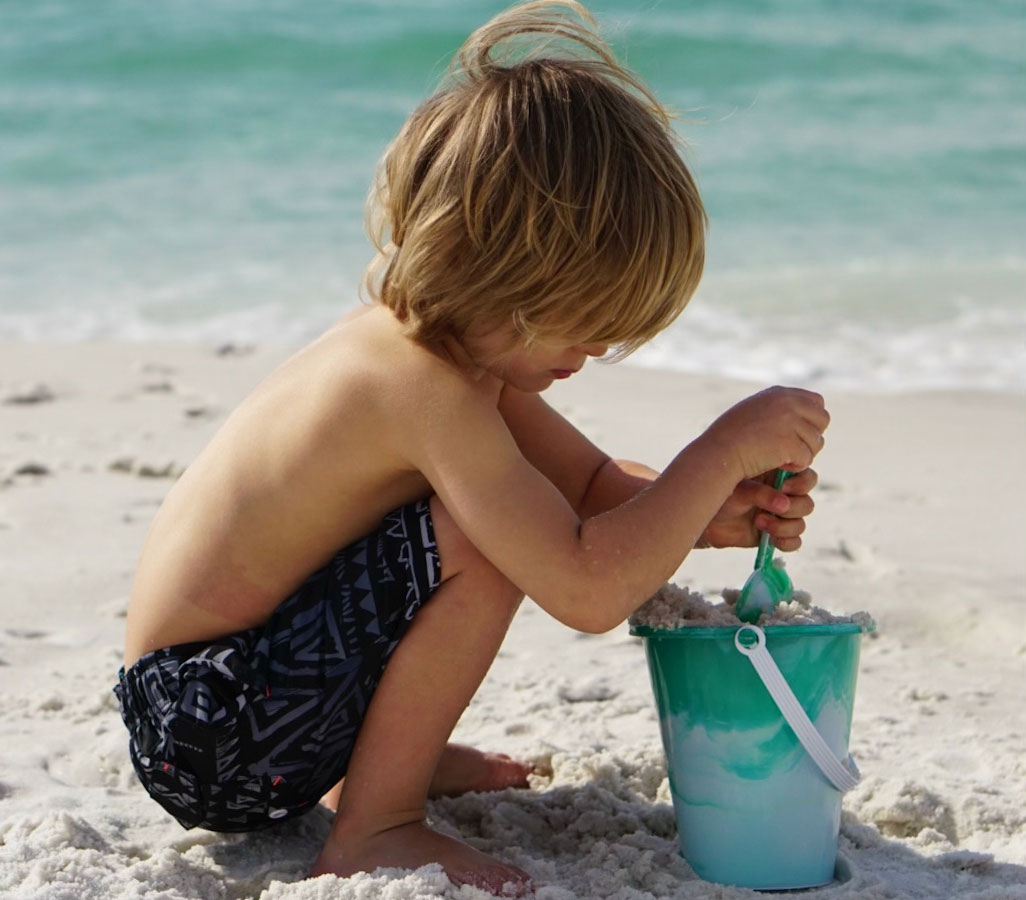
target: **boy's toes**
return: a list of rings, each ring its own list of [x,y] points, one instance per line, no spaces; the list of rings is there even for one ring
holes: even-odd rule
[[[550,761],[538,761],[531,767],[531,774],[547,777],[552,777],[553,771]]]
[[[476,786],[471,789],[480,791],[499,790],[511,787],[520,788],[530,788],[529,776],[536,775],[552,777],[552,767],[544,762],[528,762],[517,760],[503,754],[482,754],[487,769],[480,777]]]
[[[473,880],[474,886],[482,888],[499,897],[523,897],[533,892],[533,884],[529,875],[516,867],[504,866],[494,866],[483,872],[478,872]]]
[[[487,792],[513,787],[528,787],[528,776],[537,772],[533,764],[517,760],[500,753],[486,753],[469,746],[450,744],[443,755],[431,784],[430,796],[452,796],[472,791]]]

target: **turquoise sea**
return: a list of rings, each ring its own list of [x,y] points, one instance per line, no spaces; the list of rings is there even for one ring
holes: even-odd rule
[[[1026,390],[1026,3],[1019,0],[670,0],[636,3],[606,0],[589,5],[617,52],[673,107],[712,220],[706,281],[678,323],[633,359],[635,363],[826,387],[889,390],[928,386]],[[298,341],[312,336],[356,302],[356,282],[372,250],[363,233],[362,207],[375,162],[410,110],[429,93],[464,37],[507,4],[482,0],[334,0],[0,0],[0,339],[164,338]]]

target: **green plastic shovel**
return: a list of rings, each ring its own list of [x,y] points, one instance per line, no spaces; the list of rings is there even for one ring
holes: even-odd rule
[[[735,606],[735,614],[742,621],[755,624],[763,613],[770,613],[779,603],[790,601],[794,592],[793,584],[784,569],[772,565],[773,549],[767,532],[762,532],[755,561],[754,570],[748,578],[741,591]],[[795,474],[779,468],[776,473],[773,486],[778,491],[785,480]]]

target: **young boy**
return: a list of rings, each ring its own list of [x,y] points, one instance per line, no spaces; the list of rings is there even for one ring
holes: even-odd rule
[[[322,798],[338,812],[311,875],[441,863],[454,881],[526,891],[529,876],[425,825],[427,796],[527,784],[528,765],[446,742],[485,674],[524,594],[570,628],[597,633],[613,628],[669,578],[693,546],[752,545],[761,527],[782,550],[798,547],[816,476],[809,468],[829,420],[819,395],[778,387],[732,407],[659,473],[638,464],[611,460],[541,400],[540,392],[611,349],[628,352],[672,322],[691,296],[702,271],[704,211],[661,106],[612,57],[578,4],[541,2],[514,8],[474,33],[457,56],[456,77],[415,111],[385,155],[375,192],[388,240],[367,282],[375,303],[345,318],[278,368],[242,403],[169,493],[150,529],[133,586],[119,694],[134,766],[149,793],[184,825],[227,831],[253,830],[307,811]],[[562,37],[590,56],[539,56],[496,62],[496,45],[531,34]],[[777,493],[763,477],[780,465],[801,473]]]

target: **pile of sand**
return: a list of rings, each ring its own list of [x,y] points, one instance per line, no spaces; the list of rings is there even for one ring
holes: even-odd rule
[[[722,602],[713,603],[704,594],[673,583],[667,583],[629,618],[630,624],[660,630],[673,630],[678,628],[723,626],[738,627],[744,624],[735,614],[735,607],[740,591],[736,589],[725,589],[721,592]],[[873,619],[868,613],[834,614],[823,608],[813,605],[811,595],[805,591],[795,590],[790,601],[780,603],[769,613],[760,616],[758,625],[857,624],[866,632],[874,627]]]
[[[246,836],[228,836],[161,828],[146,798],[130,789],[131,802],[93,810],[49,811],[17,816],[0,827],[0,893],[11,900],[220,900],[231,898],[283,900],[484,900],[491,895],[468,886],[453,887],[437,864],[411,872],[386,869],[341,880],[331,876],[299,881],[329,827],[328,814],[320,810],[273,830]],[[552,755],[552,779],[538,780],[534,789],[466,796],[432,803],[431,816],[436,827],[527,870],[537,880],[537,900],[744,900],[754,893],[700,881],[677,854],[675,826],[661,753],[650,746],[618,755],[605,751]],[[838,879],[834,885],[802,893],[808,897],[880,900],[963,897],[978,900],[1022,900],[1022,867],[996,861],[992,853],[955,848],[956,833],[970,827],[971,810],[953,807],[918,783],[870,779],[849,802],[842,827]],[[1022,845],[1020,817],[991,817],[986,828]]]

